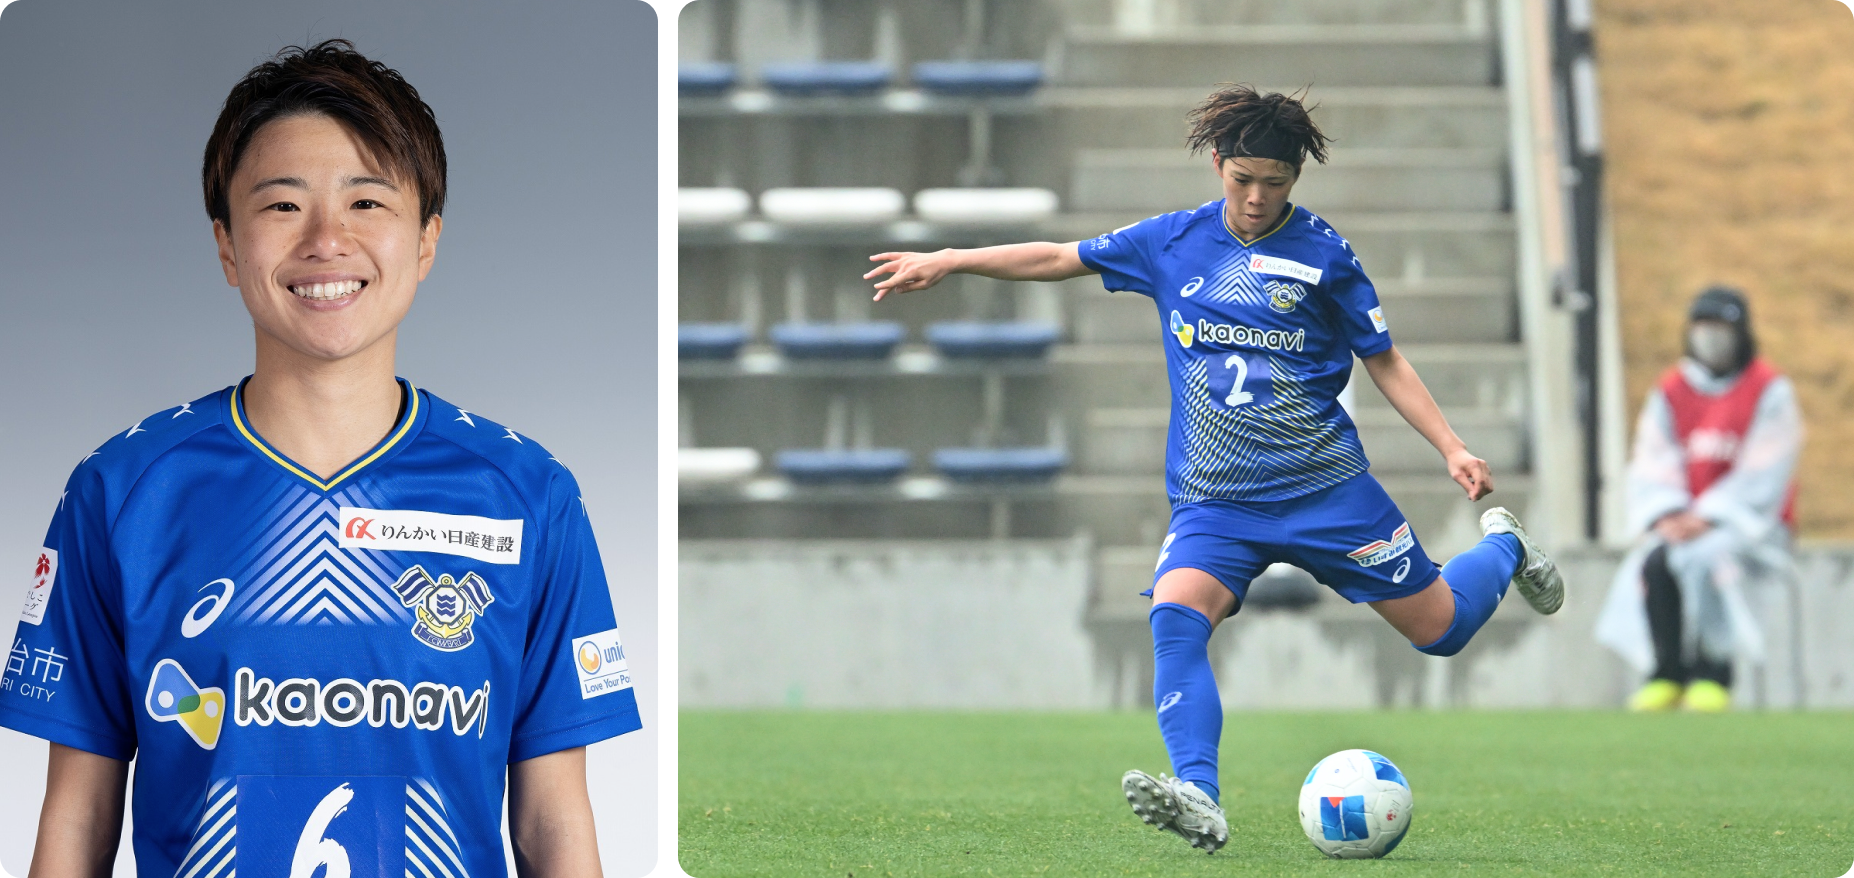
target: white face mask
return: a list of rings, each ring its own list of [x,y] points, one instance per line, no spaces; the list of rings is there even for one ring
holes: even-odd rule
[[[1716,321],[1702,321],[1690,326],[1688,336],[1688,347],[1692,357],[1716,376],[1724,376],[1738,365],[1739,356],[1737,332],[1731,325]]]

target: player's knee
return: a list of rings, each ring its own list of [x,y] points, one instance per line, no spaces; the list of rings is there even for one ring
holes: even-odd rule
[[[1455,632],[1452,628],[1448,633],[1434,642],[1427,645],[1419,646],[1413,645],[1418,651],[1429,655],[1447,657],[1456,655],[1463,649],[1468,641],[1466,637],[1456,637]]]

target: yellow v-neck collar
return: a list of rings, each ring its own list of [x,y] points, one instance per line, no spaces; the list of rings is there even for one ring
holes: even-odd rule
[[[1272,228],[1252,240],[1244,241],[1231,226],[1227,214],[1227,199],[1219,211],[1219,220],[1226,233],[1240,245],[1245,248],[1253,247],[1258,242],[1274,234],[1284,228],[1291,219],[1296,209],[1292,202],[1284,204],[1281,218]]]
[[[383,441],[370,451],[326,481],[320,479],[270,446],[248,426],[243,410],[242,392],[245,380],[231,388],[228,406],[231,420],[239,436],[259,452],[282,468],[323,492],[331,491],[334,487],[383,457],[402,442],[419,420],[420,410],[420,394],[409,381],[398,379],[405,401],[400,421]]]

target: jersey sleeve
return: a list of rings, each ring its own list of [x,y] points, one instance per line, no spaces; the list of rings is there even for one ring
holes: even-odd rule
[[[135,710],[125,659],[119,584],[109,542],[102,479],[97,472],[81,467],[72,477],[51,522],[44,546],[33,555],[26,601],[0,677],[0,726],[95,754],[126,761],[136,753]]]
[[[602,565],[583,500],[573,479],[563,471],[549,494],[544,546],[540,546],[538,596],[530,621],[509,755],[511,763],[595,742],[642,728],[641,720]]]
[[[1383,352],[1392,348],[1392,341],[1377,292],[1348,247],[1331,260],[1328,269],[1327,291],[1334,306],[1340,329],[1354,355],[1362,359]]]
[[[1162,214],[1078,243],[1078,256],[1084,265],[1102,276],[1103,287],[1112,292],[1129,291],[1155,297],[1155,241],[1167,218]]]

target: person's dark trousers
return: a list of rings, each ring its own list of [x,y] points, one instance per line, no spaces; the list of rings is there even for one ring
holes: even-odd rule
[[[1684,685],[1694,679],[1711,680],[1729,688],[1731,684],[1731,667],[1729,663],[1699,658],[1689,664],[1682,656],[1682,601],[1679,586],[1668,565],[1666,544],[1654,550],[1644,561],[1642,575],[1646,588],[1646,608],[1657,664],[1653,677],[1672,681]]]

